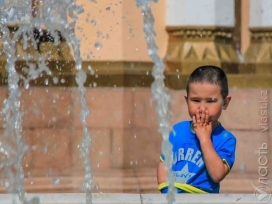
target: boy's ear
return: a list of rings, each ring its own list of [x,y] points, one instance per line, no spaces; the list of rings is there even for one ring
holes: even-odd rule
[[[184,97],[186,101],[187,105],[188,103],[188,96],[186,95],[184,95]]]
[[[224,100],[223,102],[223,106],[222,109],[225,110],[226,110],[231,100],[231,96],[227,96]]]

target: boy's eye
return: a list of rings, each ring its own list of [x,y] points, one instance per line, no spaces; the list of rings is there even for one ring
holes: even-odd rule
[[[215,100],[211,100],[207,101],[209,103],[213,103],[217,101]]]
[[[200,100],[194,99],[191,100],[194,102],[200,102]]]

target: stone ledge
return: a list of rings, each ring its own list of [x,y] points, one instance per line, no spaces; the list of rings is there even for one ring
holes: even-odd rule
[[[90,86],[101,87],[150,87],[154,79],[152,75],[152,71],[154,64],[150,62],[133,62],[119,61],[115,62],[95,61],[96,62],[82,61],[82,68],[87,72],[87,79],[85,83],[86,87]],[[52,60],[48,60],[47,65],[52,72],[52,76],[49,76],[43,73],[38,79],[30,81],[30,86],[42,86],[46,87],[51,86],[72,87],[76,87],[77,85],[75,78],[76,71],[74,61],[66,59],[56,59]],[[257,75],[255,68],[248,64],[242,64],[239,73],[233,73],[227,72],[230,88],[272,88],[272,76],[271,72],[261,72]],[[167,66],[165,73],[165,86],[171,89],[185,89],[189,74],[183,74],[178,70],[170,71]],[[5,60],[0,60],[0,85],[7,85],[7,72],[5,68],[6,62]],[[16,62],[16,68],[21,74],[21,68],[25,66],[25,62],[20,60]],[[58,82],[56,82],[56,78],[58,78]],[[35,61],[31,62],[35,64]]]
[[[87,74],[87,78],[84,86],[87,87],[113,87],[111,88],[120,87],[133,87],[137,88],[142,87],[150,87],[154,80],[151,74],[151,71],[144,71],[128,71],[121,73],[117,73],[100,72],[100,74],[90,75],[92,74]],[[227,74],[228,79],[229,83],[229,88],[272,88],[272,75],[268,74],[264,75],[244,74]],[[70,72],[63,72],[50,76],[44,75],[35,80],[30,81],[30,86],[47,87],[78,87],[75,78],[75,73]],[[181,74],[174,72],[167,72],[165,75],[165,86],[170,89],[180,90],[181,89],[185,89],[186,85],[189,75]],[[0,73],[0,86],[7,86],[7,73]],[[59,82],[54,82],[53,78],[57,78]],[[20,81],[20,85],[23,85],[22,81]]]
[[[236,203],[249,204],[261,203],[257,199],[254,194],[218,194],[210,195],[185,194],[181,195],[175,195],[176,204],[186,203],[191,204],[197,204],[201,203],[212,204],[232,204]],[[160,194],[92,194],[92,203],[95,204],[158,204],[166,204],[168,203],[166,195]],[[82,194],[28,194],[26,197],[28,203],[34,203],[38,201],[41,204],[81,204],[86,203],[86,196],[83,192]],[[20,203],[17,196],[15,196],[8,194],[0,195],[0,204],[5,204]],[[269,196],[266,203],[272,203],[271,198],[269,201]]]
[[[145,194],[150,193],[159,193],[157,188],[156,169],[152,168],[153,169],[145,169],[117,170],[117,169],[94,171],[92,184],[93,186],[92,192],[95,193],[141,193]],[[75,175],[69,176],[60,176],[34,177],[25,179],[25,190],[29,193],[84,193],[82,189],[84,173],[74,171]],[[237,172],[230,173],[221,184],[220,193],[241,194],[252,194],[255,190],[252,185],[258,186],[258,172],[244,174],[240,174]],[[268,179],[268,186],[272,186],[272,178],[271,175]],[[6,193],[6,189],[2,186],[0,188],[0,193]],[[58,182],[52,182],[58,179]]]

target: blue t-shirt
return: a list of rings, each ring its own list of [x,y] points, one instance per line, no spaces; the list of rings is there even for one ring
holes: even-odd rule
[[[219,193],[220,185],[219,183],[215,183],[210,177],[207,171],[201,151],[200,143],[195,133],[191,128],[192,121],[186,121],[178,123],[174,126],[172,131],[169,137],[169,140],[172,145],[172,152],[173,162],[172,171],[174,175],[175,179],[175,186],[178,190],[179,193],[186,192],[195,192],[210,193]],[[211,139],[215,150],[219,156],[227,165],[231,169],[234,163],[235,159],[236,139],[233,134],[223,128],[220,123],[212,132]],[[162,189],[168,186],[161,186],[161,193],[166,191]],[[166,159],[162,153],[161,160],[163,161]]]

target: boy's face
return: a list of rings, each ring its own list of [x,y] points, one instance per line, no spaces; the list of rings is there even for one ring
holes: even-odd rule
[[[221,91],[220,86],[212,84],[206,83],[191,83],[189,86],[189,92],[187,96],[185,96],[185,97],[188,107],[189,114],[192,119],[196,114],[198,110],[202,113],[202,111],[208,110],[209,116],[209,122],[213,122],[213,125],[217,125],[217,122],[221,114],[222,110],[226,109],[232,97],[228,96],[227,96],[225,100],[223,98],[221,94]]]

